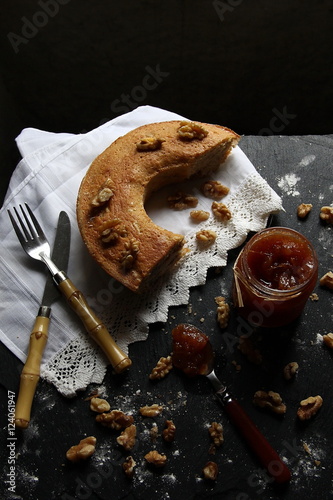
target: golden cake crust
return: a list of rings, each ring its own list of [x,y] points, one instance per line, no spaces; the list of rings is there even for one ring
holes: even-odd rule
[[[183,181],[195,175],[206,175],[217,169],[240,139],[236,133],[227,128],[216,125],[176,121],[169,121],[150,124],[138,127],[115,141],[93,161],[81,183],[77,200],[77,220],[82,237],[91,255],[107,273],[133,291],[140,292],[182,256],[184,241],[183,236],[173,233],[154,224],[145,211],[144,204],[149,195],[164,185]]]

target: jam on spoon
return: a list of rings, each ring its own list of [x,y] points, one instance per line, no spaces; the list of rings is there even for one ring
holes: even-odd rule
[[[291,480],[291,473],[279,456],[242,408],[236,400],[228,393],[227,389],[216,376],[214,370],[214,355],[212,347],[208,337],[201,330],[190,324],[179,324],[172,331],[173,349],[172,358],[174,366],[182,371],[188,376],[193,377],[199,375],[207,376],[215,390],[216,397],[222,405],[229,418],[241,433],[252,450],[257,456],[262,464],[271,476],[277,483],[282,484]]]

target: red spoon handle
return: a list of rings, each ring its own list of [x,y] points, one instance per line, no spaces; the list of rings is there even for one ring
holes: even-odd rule
[[[237,427],[254,453],[256,454],[262,464],[278,484],[286,483],[291,479],[291,475],[290,471],[270,444],[242,408],[237,401],[233,399],[229,399],[224,405],[225,410],[233,424]]]

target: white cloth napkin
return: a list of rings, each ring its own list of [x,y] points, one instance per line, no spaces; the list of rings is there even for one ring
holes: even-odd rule
[[[30,128],[24,129],[16,139],[22,158],[12,176],[4,204],[0,212],[0,266],[1,272],[0,295],[0,340],[23,362],[26,358],[30,333],[41,300],[47,272],[43,264],[28,257],[21,247],[9,221],[7,209],[27,201],[39,220],[52,245],[59,213],[63,209],[70,216],[72,231],[68,275],[78,288],[84,293],[92,307],[105,323],[125,353],[129,344],[147,338],[149,324],[158,321],[166,321],[170,305],[187,304],[191,286],[205,284],[207,268],[226,265],[227,252],[244,241],[249,231],[257,231],[264,228],[269,214],[282,209],[281,200],[257,172],[240,147],[236,147],[228,159],[214,176],[231,189],[224,201],[232,211],[232,219],[226,224],[216,222],[212,217],[206,222],[198,224],[191,222],[187,211],[175,212],[166,207],[164,194],[175,192],[175,186],[167,187],[147,203],[147,212],[157,224],[178,233],[184,234],[191,252],[177,271],[160,279],[151,294],[137,296],[120,285],[97,266],[88,253],[78,231],[75,210],[77,193],[82,179],[93,159],[118,137],[143,124],[184,118],[174,113],[150,106],[144,106],[116,118],[85,134],[51,133]],[[62,299],[53,304],[48,343],[44,353],[41,371],[42,377],[53,383],[63,395],[72,396],[92,382],[101,383],[105,374],[107,363],[103,354],[89,339],[80,322]],[[214,245],[205,251],[198,250],[194,234],[201,228],[209,228],[217,231],[218,237]],[[184,188],[199,198],[198,209],[210,211],[211,201],[200,194],[198,181],[190,181],[181,186],[177,186],[177,190]]]

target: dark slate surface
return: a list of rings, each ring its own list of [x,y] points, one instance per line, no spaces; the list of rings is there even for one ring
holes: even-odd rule
[[[222,332],[216,324],[214,296],[223,294],[231,301],[232,264],[238,253],[238,249],[230,253],[228,265],[218,274],[213,270],[209,271],[206,285],[193,289],[190,296],[191,314],[186,306],[171,309],[167,323],[152,326],[148,340],[129,346],[133,365],[127,375],[115,376],[109,370],[103,383],[103,390],[112,407],[134,411],[138,432],[138,440],[132,454],[138,464],[137,474],[131,482],[125,478],[120,465],[127,453],[123,453],[116,443],[117,433],[97,425],[85,399],[94,387],[69,400],[61,397],[53,387],[43,381],[38,386],[30,428],[24,432],[16,432],[15,448],[16,495],[9,497],[5,482],[9,464],[7,407],[8,391],[17,392],[22,364],[1,344],[1,448],[1,498],[32,500],[71,499],[184,499],[268,500],[280,498],[287,500],[310,499],[326,500],[332,497],[332,467],[333,437],[332,424],[333,376],[332,353],[322,345],[320,336],[332,330],[332,291],[316,286],[319,302],[309,301],[301,318],[293,324],[277,330],[254,332],[264,359],[261,366],[252,365],[237,349],[237,336],[243,332],[234,310],[227,330]],[[318,252],[320,276],[332,268],[332,227],[321,222],[319,216],[320,206],[332,204],[333,178],[332,174],[333,152],[333,136],[265,137],[248,136],[242,139],[241,146],[261,174],[282,197],[285,211],[273,217],[272,224],[289,226],[309,237]],[[216,353],[216,373],[224,380],[244,408],[290,467],[293,477],[289,487],[279,489],[267,482],[258,463],[214,399],[210,385],[205,379],[188,380],[174,370],[164,380],[154,383],[148,380],[148,374],[158,359],[171,351],[170,334],[172,327],[185,320],[202,328],[210,337]],[[161,432],[165,418],[172,418],[177,426],[176,440],[170,445],[163,443],[160,436],[152,446],[148,433],[153,421],[137,416],[139,406],[160,402],[166,407],[163,415],[155,419]],[[287,406],[286,416],[279,417],[253,407],[252,396],[258,388],[280,392]],[[71,465],[65,459],[66,450],[87,435],[95,435],[97,439],[97,453],[85,464]],[[299,401],[317,393],[323,397],[323,407],[314,419],[302,425],[295,419]],[[206,425],[215,420],[224,424],[225,442],[215,455],[209,455],[210,442]],[[154,447],[168,455],[168,465],[156,473],[143,464],[143,455]],[[208,460],[215,460],[221,469],[216,483],[208,483],[201,479],[201,470]],[[296,379],[288,383],[283,378],[282,369],[289,361],[298,361],[300,369]],[[300,202],[313,203],[313,209],[308,218],[302,221],[297,219],[296,208]],[[232,364],[234,360],[242,366],[238,373]],[[305,451],[304,444],[308,446],[310,453]]]

